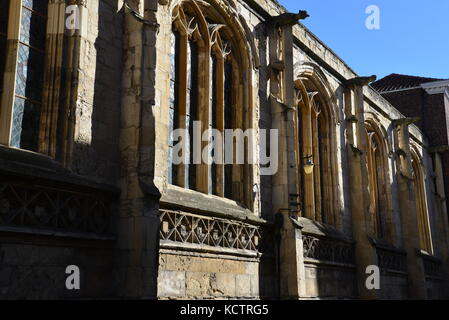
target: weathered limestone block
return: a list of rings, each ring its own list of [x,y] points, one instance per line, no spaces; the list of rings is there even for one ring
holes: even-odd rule
[[[160,270],[158,274],[158,297],[186,297],[186,276],[185,272],[177,271],[168,271]]]

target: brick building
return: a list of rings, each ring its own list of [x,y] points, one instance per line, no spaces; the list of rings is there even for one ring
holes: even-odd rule
[[[0,299],[28,298],[292,298],[432,299],[448,297],[449,265],[448,223],[445,197],[443,153],[431,150],[432,139],[410,118],[368,85],[374,77],[361,77],[297,20],[307,18],[307,13],[290,14],[274,0],[94,0],[0,1]],[[243,163],[174,162],[178,129],[191,130],[196,121],[205,128],[249,130],[248,139],[256,142],[253,150],[245,150]],[[277,139],[269,141],[269,154],[276,156],[277,170],[268,176],[266,170],[264,137],[270,130],[275,130]],[[66,267],[76,265],[81,271],[81,290],[66,290]],[[367,266],[380,267],[380,291],[365,287]],[[208,157],[213,155],[207,138],[200,143]],[[191,160],[193,145],[189,144],[184,158]]]
[[[438,79],[396,74],[392,74],[372,83],[371,86],[393,105],[403,114],[408,117],[420,118],[417,122],[418,126],[428,138],[431,152],[437,152],[441,154],[442,165],[443,169],[445,190],[445,198],[447,199],[449,195],[449,143],[448,139],[449,135],[449,79]]]

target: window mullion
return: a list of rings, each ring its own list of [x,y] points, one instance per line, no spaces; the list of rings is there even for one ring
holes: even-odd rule
[[[39,152],[46,154],[54,158],[56,157],[57,134],[58,132],[57,124],[60,111],[60,96],[63,60],[65,13],[65,2],[48,3],[48,12],[46,50],[48,53],[45,57],[45,65],[47,66],[44,71],[44,83],[42,97],[42,105],[38,148]]]
[[[5,67],[2,95],[1,99],[0,120],[0,144],[9,146],[10,144],[14,99],[16,88],[16,81],[17,65],[19,41],[22,10],[22,5],[21,1],[10,1],[9,16],[6,52],[7,50],[6,59],[6,69]]]

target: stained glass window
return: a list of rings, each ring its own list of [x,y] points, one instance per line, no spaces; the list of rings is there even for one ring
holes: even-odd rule
[[[2,0],[0,3],[0,98],[3,88],[3,77],[5,68],[6,58],[6,47],[7,33],[8,17],[8,13],[9,1]]]
[[[23,0],[20,31],[16,77],[16,85],[10,145],[15,147],[32,150],[37,150],[37,144],[42,94],[43,73],[46,32],[47,8],[47,1],[29,0]]]

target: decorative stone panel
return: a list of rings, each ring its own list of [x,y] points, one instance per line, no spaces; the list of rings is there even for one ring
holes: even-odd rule
[[[441,264],[440,260],[433,257],[427,256],[429,257],[423,256],[423,262],[424,266],[425,274],[428,277],[438,278],[442,276]]]
[[[397,250],[380,247],[376,248],[378,260],[378,264],[381,270],[391,270],[403,272],[407,272],[406,265],[406,253]]]
[[[63,232],[86,233],[91,233],[97,235],[109,235],[109,228],[113,211],[110,198],[100,192],[75,191],[47,186],[43,184],[34,184],[27,182],[21,182],[16,179],[13,181],[0,181],[0,227],[8,227],[29,228],[37,230],[43,230]]]
[[[304,259],[310,259],[317,260],[325,262],[338,263],[354,265],[355,263],[354,247],[353,243],[350,243],[345,241],[327,238],[323,237],[318,237],[313,235],[303,234]]]
[[[218,218],[202,216],[178,211],[164,210],[160,210],[160,238],[162,243],[172,243],[193,244],[218,248],[234,249],[251,251],[256,253],[260,251],[261,237],[261,231],[260,227],[241,222]]]

